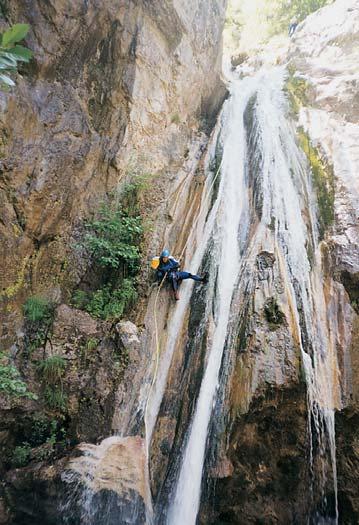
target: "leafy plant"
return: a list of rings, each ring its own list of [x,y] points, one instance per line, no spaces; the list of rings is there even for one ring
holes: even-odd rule
[[[37,399],[37,395],[28,391],[26,383],[21,380],[19,372],[15,366],[1,363],[6,359],[4,353],[0,353],[0,392],[10,397],[25,397],[31,399]]]
[[[291,111],[294,117],[299,115],[300,108],[304,105],[308,105],[309,101],[308,92],[310,88],[309,84],[306,80],[295,75],[295,71],[289,67],[289,74],[285,86],[284,90],[288,95]]]
[[[178,113],[176,113],[171,116],[171,123],[178,124],[180,124],[181,120],[180,121],[180,117]]]
[[[131,171],[127,174],[125,183],[122,187],[119,195],[122,209],[123,209],[126,215],[140,218],[140,207],[144,192],[148,189],[151,180],[153,175],[149,173],[141,173],[135,168],[131,168]]]
[[[60,386],[55,387],[53,386],[46,386],[44,393],[44,397],[48,406],[52,409],[61,411],[65,411],[66,407],[67,397],[63,390]]]
[[[29,30],[29,24],[15,24],[3,33],[0,37],[0,83],[3,88],[11,87],[15,85],[15,83],[9,75],[17,71],[19,61],[20,62],[29,62],[33,55],[31,50],[17,43],[24,39]]]
[[[138,239],[142,235],[143,231],[140,217],[130,217],[125,214],[120,207],[114,208],[102,206],[100,210],[98,218],[86,223],[87,233],[84,240],[84,245],[89,251],[97,264],[103,267],[109,267],[115,269],[125,266],[132,270],[138,269],[140,254],[138,243]]]
[[[89,351],[95,350],[97,347],[99,343],[98,339],[96,338],[90,337],[87,341],[86,345],[86,349]]]
[[[23,306],[23,310],[25,318],[25,331],[26,335],[25,340],[27,350],[31,352],[37,348],[45,346],[49,330],[50,330],[53,320],[54,310],[54,306],[45,298],[37,296],[33,296],[28,298]]]
[[[65,359],[61,356],[57,355],[53,355],[40,362],[38,366],[43,378],[47,383],[54,384],[58,383],[62,379],[67,363]]]
[[[30,445],[26,442],[25,441],[22,445],[18,446],[16,446],[13,452],[11,462],[14,467],[19,468],[25,466],[29,463],[31,451],[31,449]]]
[[[143,189],[147,179],[133,176],[125,186],[121,195],[121,204],[115,203],[101,206],[97,216],[85,224],[86,232],[82,244],[91,255],[93,263],[93,269],[100,274],[102,285],[91,291],[78,290],[74,292],[72,299],[73,305],[86,311],[95,317],[103,319],[117,319],[137,300],[136,279],[140,266],[140,245],[143,233],[142,219],[137,210],[137,194]]]
[[[25,435],[26,441],[31,447],[38,447],[44,444],[49,445],[53,449],[55,445],[62,442],[66,437],[66,430],[60,420],[56,419],[50,419],[43,414],[39,415],[36,415],[31,422],[30,428],[29,426],[23,431],[22,435]],[[49,449],[44,452],[48,455]]]
[[[137,299],[137,292],[133,280],[130,278],[126,278],[121,283],[120,288],[113,290],[111,290],[110,286],[105,286],[89,295],[89,299],[87,304],[85,304],[84,309],[93,316],[103,319],[109,319],[120,318],[123,314],[126,308],[132,305]]]
[[[66,400],[67,398],[63,391],[62,380],[67,364],[66,360],[61,356],[55,355],[47,358],[38,365],[42,378],[42,380],[45,385],[44,395],[46,402],[50,408],[60,410],[65,410],[66,406]]]
[[[50,316],[52,312],[52,306],[50,302],[46,299],[42,297],[37,296],[33,296],[28,298],[23,306],[24,315],[29,321],[34,322],[38,322],[42,321]]]

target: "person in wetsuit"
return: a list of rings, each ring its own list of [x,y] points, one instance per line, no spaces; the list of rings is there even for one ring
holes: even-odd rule
[[[158,284],[160,284],[164,278],[170,283],[176,300],[179,300],[178,288],[181,281],[187,279],[192,279],[199,282],[206,282],[208,278],[206,273],[203,277],[196,275],[192,274],[186,271],[180,271],[180,264],[175,258],[171,256],[169,250],[165,249],[161,252],[159,259],[159,266],[157,267],[156,274]]]

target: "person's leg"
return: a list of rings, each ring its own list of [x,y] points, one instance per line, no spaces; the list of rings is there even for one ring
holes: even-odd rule
[[[177,302],[179,299],[179,295],[178,290],[180,278],[179,280],[179,272],[171,272],[170,277],[171,281],[171,285],[173,292],[174,298]]]
[[[178,272],[178,277],[180,280],[191,279],[201,282],[203,280],[202,277],[200,277],[196,275],[191,274],[190,272],[182,271],[180,272]]]
[[[172,272],[168,274],[167,278],[171,285],[172,290],[175,292],[177,291],[178,287],[178,280],[177,273],[173,272]]]

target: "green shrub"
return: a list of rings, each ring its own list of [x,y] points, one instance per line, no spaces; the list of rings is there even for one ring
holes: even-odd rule
[[[61,379],[63,375],[66,368],[67,362],[63,357],[58,355],[47,357],[44,361],[40,362],[38,366],[43,378],[46,382],[50,384],[55,384],[62,380]]]
[[[89,351],[95,350],[99,344],[99,340],[96,338],[91,337],[87,340],[86,345],[86,349]]]
[[[37,296],[33,296],[28,298],[23,306],[24,314],[27,320],[31,322],[36,323],[43,321],[51,316],[53,308],[50,302],[46,299],[42,297]]]
[[[4,354],[0,352],[0,392],[10,397],[25,397],[31,399],[37,399],[36,395],[28,391],[26,383],[21,380],[19,372],[16,367],[12,365],[4,364],[3,362],[6,358]]]
[[[13,452],[12,456],[11,463],[13,467],[20,468],[26,466],[29,462],[30,460],[31,448],[29,444],[26,442],[19,446],[16,446]]]
[[[66,430],[63,425],[62,422],[56,419],[51,419],[42,414],[40,415],[36,415],[31,422],[30,426],[23,430],[23,434],[28,444],[32,447],[37,447],[45,444],[54,447],[57,443],[61,443],[66,437]]]
[[[53,320],[54,312],[54,305],[45,298],[37,296],[32,296],[27,299],[23,306],[23,310],[25,318],[25,342],[27,351],[32,352],[34,349],[45,346],[47,339],[49,330],[50,330]]]
[[[136,217],[140,218],[140,206],[143,199],[143,194],[149,187],[150,182],[153,177],[153,175],[149,173],[141,173],[133,167],[126,177],[126,181],[121,188],[119,195],[121,206],[125,214],[131,217]]]
[[[49,357],[40,363],[38,366],[43,382],[45,386],[44,393],[44,397],[47,404],[50,408],[62,411],[66,409],[66,404],[67,398],[63,391],[62,380],[67,364],[66,360],[61,356],[55,355]]]
[[[304,79],[295,75],[295,69],[289,67],[289,74],[285,84],[284,90],[288,95],[291,111],[294,117],[298,116],[301,107],[309,105],[309,92],[310,86],[308,82]]]
[[[140,217],[130,217],[125,214],[120,207],[114,209],[109,207],[102,206],[100,210],[98,218],[86,223],[87,232],[85,236],[83,244],[88,249],[94,260],[99,266],[108,268],[117,269],[124,267],[134,271],[138,269],[140,254],[138,239],[142,236],[143,230]]]
[[[63,390],[61,386],[46,386],[44,393],[44,397],[48,407],[55,410],[66,411],[67,397]]]
[[[24,39],[29,30],[29,26],[26,24],[16,24],[11,27],[2,34],[0,36],[0,84],[3,90],[16,85],[9,75],[17,71],[19,61],[20,62],[29,62],[33,55],[32,51],[17,43]]]
[[[102,205],[96,218],[85,223],[86,233],[81,245],[91,254],[94,271],[97,268],[102,284],[97,290],[87,291],[79,290],[75,291],[71,301],[73,305],[86,311],[95,317],[103,319],[113,319],[120,318],[123,314],[137,299],[136,278],[140,268],[140,246],[143,234],[142,218],[138,213],[138,195],[145,187],[147,183],[147,176],[140,177],[132,175],[129,180],[124,186],[121,195],[121,204]]]
[[[108,285],[91,294],[87,303],[84,308],[87,312],[94,316],[105,320],[119,318],[122,316],[126,308],[130,307],[137,299],[137,292],[133,280],[130,278],[125,278],[122,282],[119,288],[112,291]]]
[[[88,305],[90,294],[82,290],[76,290],[73,294],[71,301],[71,304],[75,307],[79,309],[85,310],[87,303]]]

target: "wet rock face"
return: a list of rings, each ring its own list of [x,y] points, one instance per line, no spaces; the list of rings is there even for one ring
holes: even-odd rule
[[[79,261],[74,262],[70,238],[76,224],[98,205],[104,195],[114,189],[131,160],[140,158],[144,170],[155,172],[165,167],[168,171],[182,163],[193,134],[199,127],[199,118],[211,123],[226,93],[219,78],[221,55],[221,36],[226,0],[197,0],[189,7],[186,2],[156,2],[121,0],[100,2],[60,1],[26,3],[17,0],[6,3],[7,23],[28,22],[31,28],[27,43],[34,52],[34,59],[17,80],[17,87],[8,94],[1,93],[0,142],[1,171],[0,188],[1,215],[0,236],[3,249],[0,256],[3,341],[6,347],[11,345],[14,333],[21,325],[20,306],[29,293],[43,293],[56,300],[67,300],[69,289],[79,281]]]
[[[146,450],[144,440],[138,436],[124,437],[111,437],[104,440],[98,445],[83,444],[79,446],[75,452],[81,455],[72,459],[66,466],[66,470],[62,474],[62,479],[66,481],[66,487],[62,499],[61,523],[81,523],[82,519],[89,525],[95,525],[99,523],[106,525],[111,525],[119,522],[130,525],[145,523],[146,509],[148,498],[145,476],[146,468]]]
[[[111,434],[112,422],[116,407],[115,402],[116,393],[122,382],[127,367],[135,358],[133,347],[124,345],[116,333],[111,333],[109,323],[96,320],[86,313],[61,304],[56,310],[51,335],[44,349],[33,350],[30,356],[19,358],[19,367],[27,381],[29,390],[39,395],[39,401],[16,399],[6,403],[0,398],[0,414],[1,422],[0,445],[1,454],[0,469],[4,481],[4,508],[11,509],[10,516],[15,515],[13,523],[38,523],[41,515],[49,523],[57,523],[57,506],[65,489],[60,477],[73,446],[82,441],[93,442]],[[53,355],[62,359],[63,371],[60,383],[53,384],[52,379],[42,374],[40,365]],[[30,457],[14,470],[14,463],[17,448],[25,445]],[[54,405],[51,396],[55,391],[61,394],[61,404]]]
[[[226,523],[237,524],[245,524],[305,523],[310,505],[308,498],[309,468],[308,463],[308,435],[306,397],[304,384],[281,389],[269,389],[263,396],[253,400],[247,413],[237,416],[226,430],[229,444],[217,461],[208,468],[208,483],[202,497],[202,511],[199,523],[208,524]]]
[[[335,180],[334,224],[326,233],[325,240],[328,246],[327,271],[338,282],[337,290],[345,295],[348,314],[338,312],[345,319],[338,331],[338,355],[341,371],[343,408],[336,413],[336,430],[338,485],[339,522],[345,524],[358,523],[359,489],[354,479],[358,466],[357,438],[359,427],[358,383],[359,379],[358,357],[359,343],[358,335],[359,259],[359,229],[358,225],[359,191],[357,172],[359,168],[359,149],[358,145],[359,123],[357,49],[359,25],[359,14],[358,3],[354,0],[348,0],[341,2],[336,2],[310,16],[294,37],[291,52],[292,63],[300,74],[310,85],[310,98],[300,111],[299,120],[320,152],[333,168]],[[347,340],[344,346],[339,342]]]
[[[359,500],[357,484],[357,480],[359,465],[359,449],[358,440],[359,416],[358,410],[348,408],[337,414],[336,419],[337,453],[338,481],[338,502],[340,517],[340,523],[344,525],[349,525],[358,523],[359,519]]]

